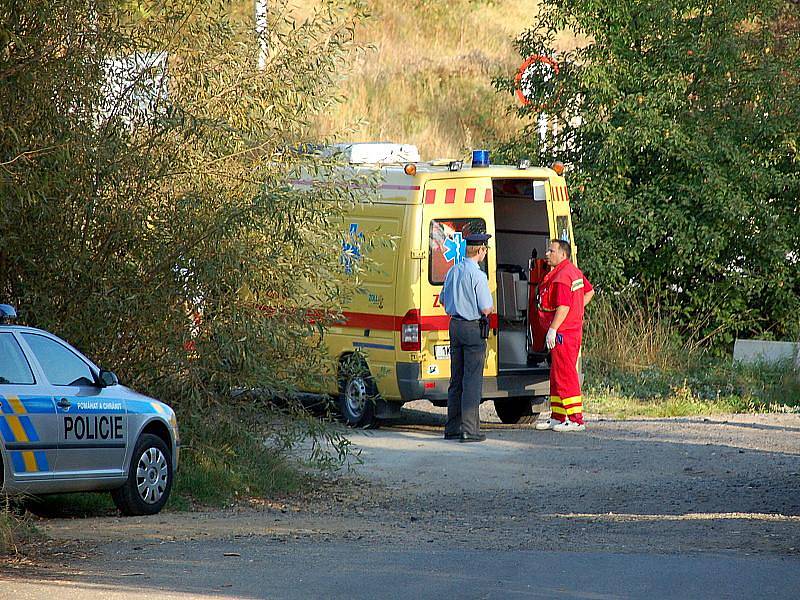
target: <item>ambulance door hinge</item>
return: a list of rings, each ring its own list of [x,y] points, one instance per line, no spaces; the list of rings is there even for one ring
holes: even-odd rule
[[[412,249],[411,252],[411,259],[425,260],[426,256],[426,250],[424,249]]]

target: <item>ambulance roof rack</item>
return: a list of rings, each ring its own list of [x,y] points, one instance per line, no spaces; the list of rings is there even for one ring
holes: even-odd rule
[[[421,162],[419,152],[415,145],[383,142],[365,142],[363,143],[341,143],[326,147],[322,152],[323,156],[331,156],[342,155],[351,164],[394,164],[401,165],[407,163]]]

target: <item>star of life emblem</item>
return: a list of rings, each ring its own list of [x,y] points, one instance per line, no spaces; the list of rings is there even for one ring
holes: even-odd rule
[[[347,236],[343,239],[342,243],[341,264],[343,265],[345,273],[352,274],[354,263],[361,259],[361,246],[364,242],[365,237],[363,232],[358,232],[359,226],[357,223],[350,223],[349,230]]]
[[[466,255],[466,242],[460,232],[454,232],[452,236],[448,236],[443,244],[444,248],[443,257],[449,262],[453,262],[454,265],[458,264],[463,261]]]

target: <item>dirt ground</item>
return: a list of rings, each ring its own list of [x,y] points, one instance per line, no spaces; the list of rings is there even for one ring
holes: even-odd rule
[[[565,550],[572,552],[723,553],[800,558],[800,414],[739,415],[705,418],[611,420],[590,416],[586,433],[537,432],[529,426],[500,425],[490,403],[482,407],[482,426],[490,440],[474,445],[442,440],[443,411],[418,402],[405,408],[402,422],[373,431],[353,432],[352,440],[361,450],[361,462],[351,473],[325,481],[307,495],[262,503],[255,502],[207,512],[165,513],[147,518],[100,517],[75,519],[51,518],[36,522],[49,539],[32,560],[18,561],[8,567],[45,573],[49,565],[60,577],[79,576],[91,557],[117,572],[136,574],[138,557],[150,547],[174,543],[176,553],[186,546],[212,540],[263,539],[273,542],[358,540],[360,544],[416,546],[445,543],[450,548]]]

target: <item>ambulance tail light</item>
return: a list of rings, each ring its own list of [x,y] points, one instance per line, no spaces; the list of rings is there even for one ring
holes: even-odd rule
[[[421,324],[420,311],[417,309],[412,309],[407,312],[403,318],[401,324],[401,351],[421,351]]]

